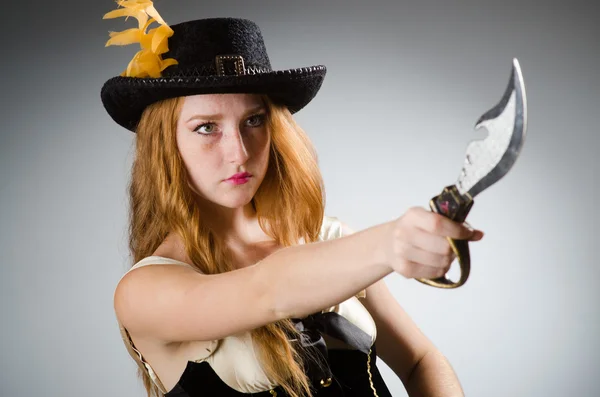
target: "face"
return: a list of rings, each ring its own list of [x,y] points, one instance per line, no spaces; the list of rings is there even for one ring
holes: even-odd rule
[[[230,208],[242,207],[250,202],[265,176],[268,164],[270,141],[270,134],[267,127],[266,108],[259,96],[247,94],[210,94],[185,97],[177,127],[177,144],[190,177],[190,185],[199,197],[213,203]],[[236,174],[242,177],[232,179]]]

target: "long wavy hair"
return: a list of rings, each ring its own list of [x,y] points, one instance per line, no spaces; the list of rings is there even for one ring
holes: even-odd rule
[[[229,254],[221,239],[203,222],[203,215],[188,184],[189,177],[176,143],[176,125],[183,101],[181,97],[155,103],[145,110],[136,131],[136,149],[129,189],[130,208],[129,231],[129,248],[135,263],[153,253],[170,232],[177,233],[183,240],[186,252],[195,268],[205,274],[215,274],[234,270]],[[281,246],[296,245],[302,237],[305,242],[317,241],[323,218],[325,203],[324,187],[316,152],[306,133],[299,127],[286,107],[275,104],[267,97],[262,96],[267,109],[267,126],[271,135],[270,157],[266,174],[252,201],[262,229]],[[270,380],[278,384],[292,397],[312,396],[312,388],[304,369],[311,354],[292,341],[300,339],[290,319],[284,319],[252,330],[251,334],[259,352],[263,368]],[[138,376],[142,378],[148,397],[163,397],[162,393],[151,380],[142,362],[133,354],[138,366]]]

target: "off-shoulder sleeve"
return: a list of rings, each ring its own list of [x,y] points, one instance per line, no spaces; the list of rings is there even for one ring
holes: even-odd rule
[[[320,236],[322,240],[327,240],[341,237],[349,235],[355,232],[347,225],[341,221],[336,217],[328,216],[324,216],[323,225],[321,229],[321,234]],[[354,296],[358,298],[366,298],[366,289],[364,289]]]

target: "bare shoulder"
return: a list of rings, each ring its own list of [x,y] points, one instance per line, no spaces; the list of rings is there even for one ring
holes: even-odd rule
[[[173,272],[187,274],[191,274],[194,270],[186,255],[182,255],[181,243],[175,235],[169,234],[155,250],[150,256],[143,259],[146,263],[139,267],[128,271],[122,278],[116,287],[114,297],[115,308],[120,319],[123,317],[123,323],[126,322],[124,318],[131,309],[131,305],[138,306],[144,303],[143,297],[144,295],[143,291],[158,288],[162,277],[165,273],[172,274]],[[151,260],[154,258],[158,259],[155,261]],[[141,261],[136,264],[141,265]]]
[[[171,264],[146,265],[132,270],[123,277],[116,287],[114,297],[114,307],[117,317],[123,326],[138,337],[169,345],[186,342],[219,340],[229,335],[250,330],[277,320],[271,296],[265,292],[264,278],[258,266],[250,266],[218,274],[204,274],[191,266]],[[253,302],[250,311],[247,302]]]
[[[114,294],[114,309],[118,319],[131,333],[144,334],[144,324],[143,320],[144,314],[151,310],[155,304],[154,297],[157,291],[162,291],[167,294],[172,293],[174,288],[181,288],[178,279],[194,275],[195,271],[186,255],[182,255],[182,243],[176,234],[169,234],[149,257],[144,258],[144,265],[128,271],[117,284]],[[151,258],[156,258],[155,263]]]
[[[149,264],[129,271],[119,282],[115,288],[113,300],[115,313],[120,323],[132,333],[144,334],[144,317],[156,304],[157,291],[162,291],[166,294],[174,294],[178,289],[185,288],[185,280],[200,274],[190,265],[158,264]]]

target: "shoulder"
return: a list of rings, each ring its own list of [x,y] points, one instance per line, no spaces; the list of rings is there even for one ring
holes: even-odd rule
[[[166,266],[159,266],[162,265],[180,265],[178,266],[171,266],[177,268],[187,268],[192,269],[193,267],[188,263],[165,256],[155,255],[150,256],[146,257],[137,262],[122,275],[117,285],[117,287],[122,283],[124,279],[132,279],[131,274],[135,273],[139,274],[141,272],[134,272],[134,270],[142,268],[163,268]]]
[[[166,276],[171,275],[182,274],[185,278],[198,271],[189,264],[185,262],[166,257],[156,255],[152,255],[142,259],[133,265],[120,279],[115,287],[113,295],[113,303],[115,312],[119,320],[125,322],[125,317],[128,317],[127,313],[138,311],[141,305],[144,305],[150,290],[161,290],[164,286],[160,285],[172,282],[172,280]]]

